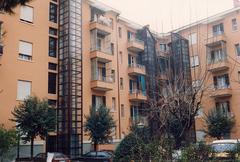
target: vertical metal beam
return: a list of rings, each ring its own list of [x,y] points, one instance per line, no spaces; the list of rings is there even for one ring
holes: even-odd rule
[[[78,157],[82,154],[83,136],[83,127],[82,92],[82,0],[60,0],[59,3],[59,58],[58,98],[57,117],[57,148],[59,152],[62,152],[68,155],[72,158]]]

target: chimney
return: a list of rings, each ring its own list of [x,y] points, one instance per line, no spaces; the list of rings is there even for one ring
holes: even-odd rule
[[[240,7],[240,0],[233,0],[234,7],[237,8],[235,7]]]

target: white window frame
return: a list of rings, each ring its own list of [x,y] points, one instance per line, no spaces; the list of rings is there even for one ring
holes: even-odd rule
[[[33,44],[29,42],[21,40],[19,42],[19,54],[18,58],[22,60],[24,60],[31,61],[32,59],[33,48]]]
[[[238,29],[238,25],[237,20],[238,19],[234,18],[232,20],[232,31],[237,31]]]
[[[197,55],[192,56],[190,58],[191,65],[192,69],[194,67],[196,67],[200,65],[199,59],[199,56]]]
[[[30,81],[22,80],[18,80],[17,83],[17,100],[23,101],[25,99],[29,96],[31,95],[32,86],[32,82]]]
[[[25,22],[32,23],[33,23],[34,19],[34,8],[30,6],[24,5],[25,6],[21,6],[20,11],[20,20]]]
[[[193,33],[189,34],[189,44],[192,45],[197,44],[197,33]]]
[[[112,112],[115,112],[116,110],[116,98],[114,97],[112,97]]]

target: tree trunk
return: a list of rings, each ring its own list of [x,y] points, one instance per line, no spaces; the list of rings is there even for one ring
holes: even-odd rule
[[[30,148],[31,154],[31,160],[33,160],[33,156],[34,146],[33,148],[34,142],[34,137],[31,137],[31,150]]]

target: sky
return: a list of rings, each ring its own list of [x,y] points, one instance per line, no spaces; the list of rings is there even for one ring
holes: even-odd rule
[[[98,0],[120,11],[121,12],[121,16],[128,19],[141,25],[150,25],[150,28],[158,32],[167,32],[180,27],[196,21],[213,15],[227,10],[233,8],[233,0]]]

